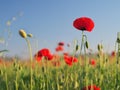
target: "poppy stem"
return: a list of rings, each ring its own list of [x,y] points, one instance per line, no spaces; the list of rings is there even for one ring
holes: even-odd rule
[[[26,41],[28,46],[30,57],[30,66],[31,64],[30,69],[30,90],[32,90],[32,50],[30,42],[26,37],[25,39]]]
[[[118,43],[118,50],[116,62],[116,90],[118,86],[118,70],[119,66],[120,54],[120,43]]]
[[[120,32],[118,32],[117,35],[117,39],[116,43],[118,44],[118,49],[116,62],[116,86],[115,86],[117,90],[118,86],[118,70],[119,66],[120,54]],[[116,47],[116,45],[114,46]],[[116,49],[117,48],[115,48],[115,49]]]
[[[80,55],[82,54],[82,50],[84,47],[85,60],[86,58],[86,49],[85,42],[87,41],[87,37],[88,36],[84,35],[84,31],[82,31],[82,37],[80,49]]]
[[[82,37],[80,49],[80,54],[81,56],[83,46],[84,44],[84,31],[82,31]]]

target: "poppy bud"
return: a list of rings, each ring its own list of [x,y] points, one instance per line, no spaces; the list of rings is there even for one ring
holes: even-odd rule
[[[80,47],[79,45],[76,45],[76,51],[78,51]]]
[[[22,70],[22,67],[20,66],[17,68],[20,70]]]
[[[120,39],[118,37],[117,39],[117,43],[120,43]]]
[[[100,50],[101,52],[101,45],[99,43],[97,47],[99,52]]]
[[[89,48],[89,44],[86,40],[85,45],[87,49]]]
[[[33,35],[31,34],[27,34],[28,37],[33,37]]]
[[[120,43],[120,32],[118,32],[117,35],[117,43]]]
[[[26,32],[22,29],[18,31],[20,32],[19,33],[22,38],[26,38],[27,36]]]

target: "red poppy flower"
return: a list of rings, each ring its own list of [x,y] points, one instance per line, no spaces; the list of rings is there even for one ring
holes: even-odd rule
[[[64,50],[63,46],[57,46],[55,50],[58,52],[59,51],[63,51]]]
[[[74,61],[72,62],[78,62],[78,59],[74,57],[72,57],[70,58]]]
[[[70,60],[68,56],[64,56],[64,59],[67,65],[68,64],[70,67],[72,65],[72,61]]]
[[[88,31],[91,32],[94,27],[94,23],[91,18],[85,17],[80,17],[82,18],[77,18],[73,23],[73,25],[76,29],[84,31]]]
[[[38,62],[39,61],[43,58],[41,57],[45,57],[45,59],[50,60],[52,60],[53,56],[50,52],[50,50],[46,48],[44,48],[39,51],[38,52],[35,56],[35,58]]]
[[[53,59],[53,55],[49,54],[48,55],[44,57],[48,60],[52,60]]]
[[[91,86],[92,85],[85,87],[81,90],[100,90],[100,88],[95,85]]]
[[[59,42],[58,45],[60,46],[64,46],[64,42]]]
[[[78,59],[74,57],[70,56],[64,55],[64,59],[67,65],[68,64],[70,67],[73,63],[78,62]]]
[[[91,59],[89,63],[94,66],[96,65],[96,61],[93,59]]]
[[[42,56],[38,56],[37,54],[34,56],[35,60],[39,61],[38,62],[42,60]]]
[[[46,48],[44,48],[39,51],[38,52],[38,56],[48,56],[50,54],[50,50]]]
[[[116,56],[116,52],[114,51],[112,51],[111,54],[112,57]]]

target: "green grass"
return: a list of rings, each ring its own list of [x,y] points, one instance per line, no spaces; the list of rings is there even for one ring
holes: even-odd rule
[[[118,64],[116,64],[116,57],[111,59],[108,58],[110,57],[104,57],[100,58],[96,56],[95,55],[95,59],[97,63],[96,66],[93,66],[88,63],[89,61],[89,57],[87,57],[86,61],[87,61],[85,65],[81,64],[81,61],[85,61],[80,59],[79,58],[79,63],[76,63],[71,66],[66,65],[63,59],[61,61],[61,65],[57,67],[56,67],[51,64],[52,61],[44,62],[46,60],[43,60],[43,62],[38,63],[34,61],[33,60],[33,65],[32,67],[33,71],[32,82],[33,86],[33,90],[82,90],[83,87],[94,84],[95,85],[101,88],[101,90],[120,90],[120,76],[119,78],[120,72],[120,65]],[[14,60],[12,61],[5,61],[0,64],[0,90],[30,90],[30,61],[26,61]],[[100,61],[101,59],[102,63],[100,65]]]

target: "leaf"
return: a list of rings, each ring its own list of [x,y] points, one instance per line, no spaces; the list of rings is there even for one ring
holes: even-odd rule
[[[9,51],[5,49],[6,50],[1,50],[0,53],[7,52]]]
[[[0,52],[0,56],[4,56],[3,55],[4,52],[8,52],[8,50],[1,50]]]

